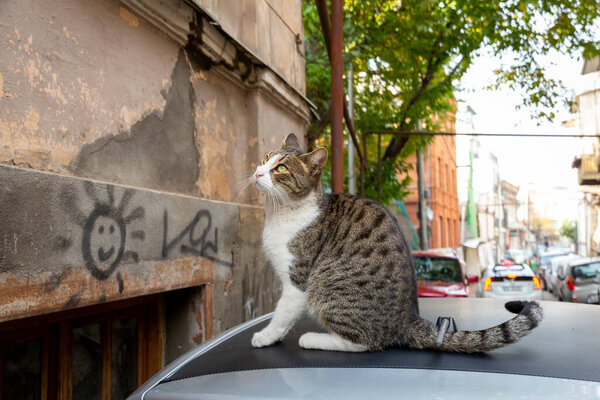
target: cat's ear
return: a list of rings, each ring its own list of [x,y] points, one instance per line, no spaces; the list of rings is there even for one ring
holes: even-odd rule
[[[300,147],[299,142],[297,137],[294,133],[290,133],[284,140],[282,148],[287,148],[300,149]]]
[[[326,149],[322,147],[320,147],[309,153],[300,156],[304,162],[308,163],[313,169],[320,172],[324,166],[326,162],[328,157],[328,153]]]

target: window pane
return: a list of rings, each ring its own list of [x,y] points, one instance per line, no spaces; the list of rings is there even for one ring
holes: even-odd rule
[[[102,397],[102,351],[101,328],[99,324],[95,324],[73,329],[73,400],[100,400]]]
[[[13,344],[2,349],[2,399],[11,399],[36,400],[41,398],[42,356],[42,342],[40,338],[35,340]]]
[[[112,321],[111,346],[111,365],[112,369],[111,373],[112,391],[112,400],[120,400],[124,399],[128,396],[137,388],[138,354],[138,325],[137,318],[128,318],[130,319],[116,320]]]

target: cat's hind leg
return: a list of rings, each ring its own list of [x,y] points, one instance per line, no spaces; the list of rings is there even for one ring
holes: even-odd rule
[[[310,332],[302,335],[299,340],[299,344],[302,348],[333,351],[356,352],[363,352],[368,351],[367,346],[349,341],[334,333],[318,333]]]

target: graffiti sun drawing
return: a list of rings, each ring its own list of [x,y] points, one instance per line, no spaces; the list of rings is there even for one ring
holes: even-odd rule
[[[93,210],[87,215],[74,204],[73,199],[69,198],[71,212],[83,229],[81,251],[86,267],[95,278],[103,280],[111,276],[121,262],[131,259],[137,263],[139,259],[138,253],[127,249],[128,239],[128,228],[131,222],[144,218],[145,212],[141,206],[135,207],[128,207],[135,191],[126,188],[118,201],[115,197],[115,186],[107,185],[105,190],[97,190],[101,187],[85,181],[84,186],[86,194],[93,203]],[[145,241],[145,230],[133,230],[129,236],[133,240]]]

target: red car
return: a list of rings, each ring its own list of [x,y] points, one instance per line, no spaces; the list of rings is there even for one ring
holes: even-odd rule
[[[477,277],[473,276],[468,278],[465,273],[465,264],[459,257],[451,253],[445,252],[437,252],[433,250],[427,251],[412,251],[414,261],[418,286],[418,297],[468,297],[470,293],[469,283],[477,281]]]

